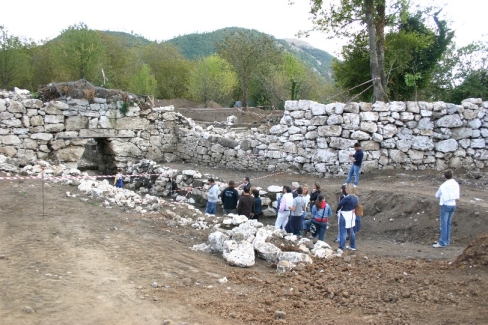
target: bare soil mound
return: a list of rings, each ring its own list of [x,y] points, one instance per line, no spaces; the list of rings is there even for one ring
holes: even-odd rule
[[[473,240],[463,252],[456,260],[454,264],[457,266],[463,266],[467,265],[472,266],[488,266],[488,232],[479,235]]]

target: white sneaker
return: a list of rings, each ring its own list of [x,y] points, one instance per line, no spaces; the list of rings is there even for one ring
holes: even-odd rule
[[[343,253],[343,249],[342,251],[339,247],[339,249],[337,249],[337,254],[342,254]]]
[[[443,248],[447,246],[443,246],[438,243],[432,245],[434,246],[432,247],[437,248]]]
[[[346,186],[348,183],[346,183],[342,184],[342,185]]]
[[[357,189],[357,185],[353,185],[355,189],[356,187]]]

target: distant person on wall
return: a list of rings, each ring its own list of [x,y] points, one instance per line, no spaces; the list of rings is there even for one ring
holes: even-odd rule
[[[219,188],[215,182],[213,178],[209,178],[208,181],[208,185],[210,186],[207,197],[207,203],[205,212],[206,214],[215,215],[216,213],[216,209],[218,201],[218,197],[220,193]]]
[[[260,220],[258,219],[263,216],[262,209],[262,203],[261,199],[259,195],[259,190],[255,189],[252,192],[252,193],[254,197],[254,217],[253,215],[252,219]]]
[[[251,186],[250,179],[249,177],[244,177],[243,180],[242,184],[237,188],[242,189],[244,189],[244,187],[249,187],[250,190]]]
[[[223,205],[223,212],[224,214],[228,214],[233,213],[234,215],[237,211],[237,205],[239,198],[238,192],[235,188],[235,183],[232,179],[228,184],[228,187],[224,189],[221,193],[221,198]]]
[[[116,176],[115,174],[114,185],[118,188],[122,188],[123,186],[123,179],[122,170],[120,169],[118,169],[117,172]]]
[[[434,248],[438,248],[445,247],[450,245],[450,238],[451,224],[453,215],[456,208],[456,200],[460,198],[460,188],[458,183],[452,178],[453,174],[451,170],[447,170],[444,174],[446,181],[441,185],[436,193],[436,197],[440,199],[440,234],[439,241],[433,245]]]
[[[239,199],[237,207],[237,214],[246,216],[249,219],[253,217],[254,215],[255,210],[254,199],[255,198],[250,195],[250,188],[246,186],[243,190],[243,194]]]
[[[354,154],[350,154],[349,157],[352,163],[353,163],[349,171],[347,179],[345,185],[351,182],[353,175],[354,177],[354,186],[357,187],[359,183],[359,176],[363,159],[363,151],[361,150],[361,146],[359,143],[355,143],[354,146],[355,153]]]

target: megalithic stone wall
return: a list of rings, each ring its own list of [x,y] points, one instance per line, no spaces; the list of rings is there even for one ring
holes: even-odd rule
[[[148,108],[137,104],[137,98],[129,97],[130,105],[125,116],[119,111],[124,103],[119,95],[105,98],[80,99],[65,97],[45,102],[32,98],[28,92],[18,89],[14,92],[0,91],[0,154],[16,159],[26,161],[41,159],[55,161],[75,168],[85,150],[85,145],[89,138],[103,144],[104,151],[100,154],[110,157],[108,169],[121,168],[145,158],[160,161],[174,160],[178,138],[178,128],[193,129],[194,122],[175,112],[173,107]]]
[[[480,99],[466,99],[459,105],[440,102],[430,103],[426,102],[356,103],[335,103],[326,105],[306,100],[286,101],[284,115],[279,124],[266,128],[253,129],[249,132],[229,129],[206,128],[197,127],[191,130],[181,130],[178,157],[184,160],[207,165],[224,166],[240,169],[265,170],[272,171],[293,168],[322,176],[342,174],[348,171],[350,164],[348,156],[352,151],[353,144],[359,141],[365,153],[363,170],[399,168],[411,170],[457,168],[483,168],[488,165],[488,151],[487,147],[488,131],[488,102],[484,102]]]

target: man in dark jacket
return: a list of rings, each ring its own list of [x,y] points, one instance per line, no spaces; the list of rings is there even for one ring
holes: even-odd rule
[[[225,214],[234,213],[234,215],[237,211],[236,209],[239,198],[238,192],[235,188],[235,183],[232,179],[228,184],[228,187],[221,192],[221,198],[223,205],[223,213]]]
[[[250,194],[250,188],[246,186],[243,190],[244,192],[242,196],[239,199],[237,207],[237,214],[241,215],[245,215],[248,218],[252,218],[254,215],[255,210],[254,199]]]

